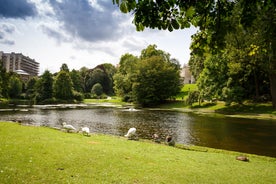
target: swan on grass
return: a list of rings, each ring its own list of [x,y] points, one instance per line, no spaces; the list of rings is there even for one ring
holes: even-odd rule
[[[134,140],[136,140],[137,139],[136,134],[136,128],[130,128],[127,133],[126,135],[123,135],[129,139]]]
[[[84,134],[82,135],[89,136],[90,132],[90,131],[89,127],[82,127],[81,126],[80,131]]]
[[[64,129],[68,132],[74,131],[77,129],[71,125],[66,124],[66,122],[63,122],[62,124]]]

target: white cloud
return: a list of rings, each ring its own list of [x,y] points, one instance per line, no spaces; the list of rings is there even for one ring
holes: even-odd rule
[[[5,52],[18,52],[33,58],[40,63],[40,69],[41,73],[48,69],[53,72],[57,72],[62,63],[67,63],[70,69],[78,69],[84,66],[92,68],[99,64],[107,62],[117,65],[122,54],[131,53],[135,55],[140,55],[141,50],[145,48],[150,44],[155,44],[161,49],[171,54],[171,57],[178,59],[181,64],[187,63],[189,56],[189,47],[191,40],[190,36],[197,30],[193,29],[185,30],[171,32],[147,29],[143,32],[136,32],[133,24],[131,15],[122,14],[114,4],[109,0],[59,0],[29,0],[27,6],[22,6],[35,9],[37,13],[28,18],[19,16],[14,18],[10,18],[0,17],[0,47]],[[8,0],[12,2],[17,0]],[[21,2],[28,2],[22,0]]]

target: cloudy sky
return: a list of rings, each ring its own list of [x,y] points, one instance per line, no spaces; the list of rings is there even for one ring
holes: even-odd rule
[[[132,23],[132,14],[122,14],[116,5],[113,5],[112,0],[0,0],[0,51],[21,53],[34,59],[40,63],[40,72],[42,73],[47,69],[53,72],[57,72],[63,63],[67,63],[69,69],[79,69],[84,66],[89,68],[93,68],[99,64],[105,63],[118,64],[121,56],[126,53],[130,53],[139,56],[142,49],[146,48],[150,44],[156,44],[157,48],[170,53],[172,58],[178,59],[181,65],[188,62],[190,52],[189,48],[191,41],[191,35],[197,32],[195,28],[170,32],[166,31],[153,30],[147,29],[142,32],[136,32],[135,27]]]

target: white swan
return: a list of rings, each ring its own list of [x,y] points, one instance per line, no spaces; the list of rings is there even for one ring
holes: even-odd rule
[[[76,128],[71,125],[67,125],[64,121],[62,124],[64,129],[68,132],[76,130]]]
[[[130,137],[135,135],[136,131],[136,128],[130,128],[127,133],[127,134],[123,136],[127,137],[130,138]]]
[[[89,136],[90,131],[89,127],[81,127],[80,130],[83,134],[84,135]]]

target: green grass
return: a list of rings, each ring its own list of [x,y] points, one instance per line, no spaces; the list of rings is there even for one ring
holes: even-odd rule
[[[185,84],[182,88],[180,92],[176,97],[177,100],[185,100],[188,96],[189,91],[194,91],[198,89],[196,85],[197,84]]]
[[[124,103],[120,97],[113,96],[113,97],[110,98],[112,99],[84,99],[83,103],[88,103],[86,104],[93,103],[110,103],[120,105],[129,105],[129,103],[125,102]]]
[[[109,136],[105,135],[94,135],[88,137],[73,133],[68,133],[44,127],[39,127],[23,126],[13,123],[8,123],[0,122],[0,183],[99,183],[150,183],[250,183],[275,183],[276,179],[276,158],[248,155],[250,162],[237,161],[235,158],[239,153],[225,151],[205,148],[193,148],[194,151],[166,146],[162,144],[149,143],[149,141],[129,141],[122,137]]]

